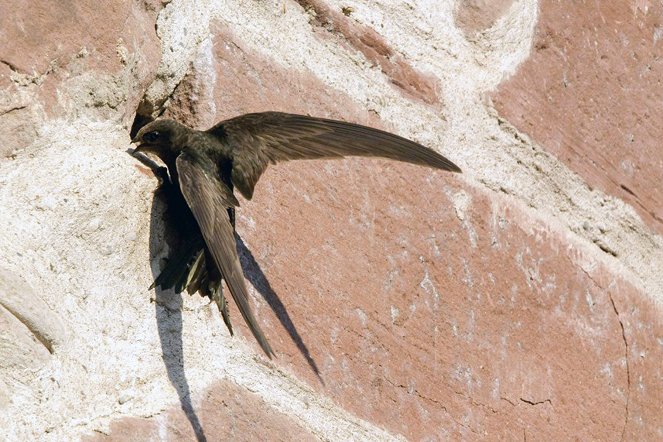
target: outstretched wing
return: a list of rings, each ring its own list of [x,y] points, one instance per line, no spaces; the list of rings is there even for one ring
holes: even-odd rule
[[[232,296],[249,328],[266,354],[271,358],[274,353],[271,348],[252,313],[248,299],[248,295],[238,255],[234,236],[227,209],[238,205],[237,201],[229,188],[218,179],[214,164],[202,155],[184,150],[176,160],[176,165],[181,189],[184,197],[198,223],[206,244],[211,254],[228,286]]]
[[[232,149],[232,182],[247,199],[251,199],[255,185],[261,175],[270,163],[299,159],[336,158],[347,156],[381,157],[461,173],[460,167],[436,152],[408,139],[373,128],[339,121],[277,112],[245,114],[222,122],[207,131],[220,139]]]

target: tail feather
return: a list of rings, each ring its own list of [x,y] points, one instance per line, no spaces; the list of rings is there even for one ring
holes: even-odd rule
[[[178,294],[185,290],[191,295],[199,291],[204,296],[208,297],[215,302],[229,331],[231,336],[234,334],[229,314],[227,302],[222,289],[222,280],[218,272],[211,272],[215,277],[210,278],[210,271],[207,267],[207,260],[202,236],[191,242],[171,257],[162,271],[149,288],[159,287],[165,290],[173,289]]]

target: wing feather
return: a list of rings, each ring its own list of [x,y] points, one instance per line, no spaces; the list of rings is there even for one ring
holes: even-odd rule
[[[176,160],[176,165],[179,178],[179,183],[184,197],[198,223],[204,239],[211,254],[228,286],[231,294],[249,328],[266,354],[271,358],[274,353],[259,326],[251,310],[244,278],[236,248],[236,244],[228,214],[227,209],[238,205],[237,201],[228,187],[217,178],[214,165],[203,156],[184,150]]]
[[[299,159],[339,158],[349,156],[381,157],[456,172],[461,172],[460,168],[443,156],[436,152],[408,139],[380,130],[356,124],[327,119],[275,112],[264,112],[244,115],[224,121],[207,131],[219,137],[232,149],[232,182],[247,199],[251,198],[256,184],[261,175],[270,163]]]

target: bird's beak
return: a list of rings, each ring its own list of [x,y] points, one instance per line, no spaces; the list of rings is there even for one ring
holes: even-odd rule
[[[145,145],[141,144],[141,140],[137,137],[134,137],[131,141],[131,143],[137,145],[134,149],[133,152],[133,154],[144,152],[144,146]]]

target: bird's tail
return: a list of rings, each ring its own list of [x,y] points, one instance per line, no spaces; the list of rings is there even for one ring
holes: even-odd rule
[[[201,236],[198,240],[194,240],[188,243],[186,247],[179,249],[169,257],[167,264],[149,288],[160,287],[165,290],[172,289],[179,293],[183,290],[191,272],[190,271],[195,263],[195,260],[202,251],[204,244]]]
[[[191,295],[197,292],[204,296],[208,297],[215,302],[231,335],[234,335],[226,301],[222,287],[222,279],[218,271],[209,271],[207,264],[204,242],[201,236],[188,242],[187,246],[180,249],[169,259],[165,267],[149,288],[159,287],[164,290],[172,289],[179,294],[185,290]]]

